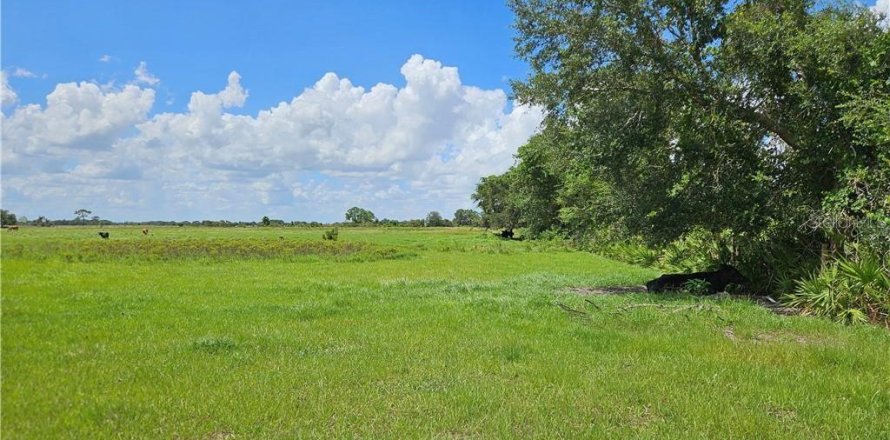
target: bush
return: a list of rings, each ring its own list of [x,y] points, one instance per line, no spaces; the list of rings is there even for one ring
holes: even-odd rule
[[[336,227],[324,232],[323,237],[324,240],[328,240],[335,241],[338,239],[338,229],[339,228]]]
[[[680,272],[691,272],[703,270],[714,267],[720,263],[730,262],[733,255],[733,250],[730,245],[731,230],[718,233],[711,232],[700,229],[694,229],[665,247],[660,256],[658,265],[668,270]]]
[[[688,294],[698,296],[706,295],[710,293],[710,284],[707,280],[701,279],[693,279],[686,282],[683,286],[682,292]]]
[[[694,229],[676,240],[661,247],[652,247],[647,245],[643,239],[639,237],[606,245],[596,250],[608,257],[618,260],[646,267],[657,267],[663,270],[675,272],[693,272],[715,267],[720,263],[732,261],[733,250],[730,244],[731,231],[725,231],[718,233],[709,232],[699,229]]]
[[[645,267],[650,267],[655,266],[658,262],[660,255],[658,251],[636,241],[626,241],[608,245],[599,252],[607,257],[621,261]]]
[[[784,297],[788,305],[802,309],[804,314],[828,317],[846,323],[860,323],[869,322],[878,323],[890,327],[890,268],[882,265],[879,259],[867,256],[857,259],[840,258],[829,263],[806,279],[798,281],[796,289]]]

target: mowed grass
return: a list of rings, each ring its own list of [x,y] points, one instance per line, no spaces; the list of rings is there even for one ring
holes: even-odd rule
[[[2,438],[298,438],[302,437],[427,438],[554,438],[890,438],[890,333],[877,327],[841,325],[813,318],[776,316],[748,301],[637,294],[581,296],[575,288],[640,284],[658,273],[564,248],[559,242],[505,242],[481,231],[466,229],[341,229],[337,243],[321,241],[322,229],[260,228],[153,228],[147,237],[136,228],[109,228],[111,240],[100,240],[96,228],[30,228],[2,232]]]

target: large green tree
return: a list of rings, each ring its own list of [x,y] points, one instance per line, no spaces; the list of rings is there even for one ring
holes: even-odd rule
[[[887,80],[890,76],[890,36],[877,25],[877,17],[863,7],[792,0],[775,1],[661,0],[607,1],[517,0],[510,2],[516,14],[516,52],[532,66],[528,80],[513,83],[518,99],[547,108],[546,129],[560,133],[558,146],[543,152],[531,140],[519,165],[511,171],[516,181],[533,184],[539,194],[557,193],[558,224],[591,219],[589,206],[605,205],[609,214],[598,221],[619,221],[622,227],[655,243],[667,243],[695,229],[717,232],[728,230],[751,245],[751,259],[769,245],[810,251],[835,238],[825,219],[826,200],[850,193],[851,184],[869,188],[867,197],[854,188],[852,199],[867,198],[870,210],[886,209],[886,177],[890,107]],[[551,180],[540,162],[561,171]],[[835,210],[849,212],[849,205]]]
[[[457,209],[454,214],[453,219],[453,224],[456,226],[478,226],[482,224],[481,215],[476,211],[469,209]]]
[[[424,222],[425,226],[430,227],[440,227],[446,225],[445,221],[441,214],[437,211],[432,211],[427,214]]]
[[[346,220],[351,222],[355,224],[363,224],[372,223],[376,221],[376,217],[373,212],[369,210],[357,207],[351,207],[345,214]]]
[[[0,224],[5,225],[13,225],[17,224],[17,219],[15,214],[6,210],[0,210]]]
[[[490,228],[501,228],[509,230],[519,227],[521,218],[516,191],[516,174],[513,170],[502,175],[494,175],[482,178],[475,191],[472,198],[483,211],[482,220],[483,226]]]
[[[558,193],[562,180],[568,177],[571,172],[561,167],[564,161],[559,160],[560,151],[557,137],[551,134],[556,130],[548,130],[531,138],[528,143],[520,148],[517,154],[519,161],[512,172],[518,177],[512,180],[512,196],[523,225],[528,229],[527,233],[531,236],[536,236],[542,232],[551,228],[556,224],[559,216]]]

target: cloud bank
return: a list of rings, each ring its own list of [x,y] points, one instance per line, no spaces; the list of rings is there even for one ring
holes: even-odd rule
[[[379,217],[415,218],[437,209],[448,218],[455,209],[471,206],[469,198],[479,177],[502,172],[513,163],[513,153],[537,130],[544,115],[539,109],[510,102],[502,90],[485,90],[462,83],[457,69],[414,54],[400,69],[406,83],[401,87],[380,83],[367,90],[331,72],[290,100],[252,115],[234,114],[231,110],[243,106],[250,95],[237,72],[230,72],[222,89],[214,93],[193,92],[185,112],[151,114],[160,80],[149,72],[144,61],[135,69],[133,83],[119,88],[85,82],[58,84],[43,105],[20,105],[3,118],[2,186],[4,207],[27,215],[72,216],[75,209],[85,208],[112,219],[254,219],[267,215],[284,219],[341,220],[346,209],[356,204],[373,210]],[[3,105],[12,104],[16,96],[3,77]]]

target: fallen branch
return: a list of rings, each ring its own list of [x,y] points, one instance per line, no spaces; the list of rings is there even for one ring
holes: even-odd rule
[[[600,307],[592,301],[588,299],[584,299],[586,300],[584,301],[590,304],[598,310],[602,310],[601,307]]]
[[[585,311],[578,310],[561,303],[558,302],[555,304],[563,310],[575,316],[581,317],[585,317],[585,318],[589,317],[588,313],[584,312]]]
[[[672,305],[653,303],[645,303],[641,304],[632,304],[620,307],[610,314],[619,316],[629,310],[640,308],[653,308],[667,312],[674,313],[693,311],[713,311],[716,313],[720,311],[720,308],[712,305],[703,304]],[[684,312],[684,316],[689,320],[689,315]],[[718,315],[717,316],[720,320],[725,321],[725,320]]]

